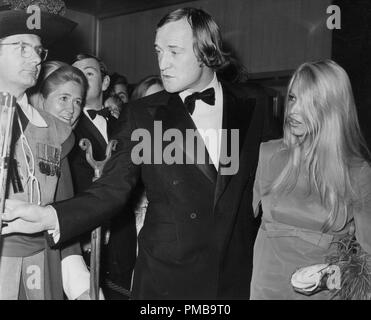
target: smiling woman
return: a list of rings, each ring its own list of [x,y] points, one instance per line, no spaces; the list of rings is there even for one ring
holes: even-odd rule
[[[78,118],[81,112],[86,95],[88,85],[84,74],[78,69],[58,61],[50,61],[43,64],[42,67],[39,83],[36,88],[34,93],[31,98],[34,105],[43,109],[73,127],[76,125]]]

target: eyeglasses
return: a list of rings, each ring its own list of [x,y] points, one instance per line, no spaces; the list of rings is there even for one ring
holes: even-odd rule
[[[46,60],[49,51],[41,46],[34,46],[30,44],[25,42],[19,41],[20,42],[8,43],[0,43],[0,45],[17,45],[20,47],[21,51],[21,56],[24,58],[30,58],[35,51],[38,56],[39,56],[42,62]]]

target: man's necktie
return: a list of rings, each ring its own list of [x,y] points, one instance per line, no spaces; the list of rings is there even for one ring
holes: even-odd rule
[[[184,103],[190,114],[192,115],[194,111],[195,107],[195,101],[199,99],[210,105],[214,105],[215,103],[215,93],[214,88],[210,88],[202,92],[196,92],[190,95],[185,98]]]
[[[95,110],[93,109],[87,110],[87,112],[92,120],[94,120],[96,116],[96,115],[100,115],[104,117],[107,120],[109,120],[111,117],[112,116],[110,111],[109,108],[103,108],[99,110]]]

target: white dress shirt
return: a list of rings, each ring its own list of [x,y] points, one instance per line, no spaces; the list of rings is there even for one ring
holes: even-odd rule
[[[211,159],[218,172],[220,151],[223,113],[223,96],[222,87],[216,76],[215,72],[211,82],[202,90],[200,92],[213,87],[215,91],[215,106],[210,105],[199,99],[195,101],[195,110],[191,116],[194,123],[205,144]],[[178,93],[183,102],[187,96],[191,95],[194,92],[188,90]]]
[[[107,123],[106,119],[102,116],[97,114],[93,121],[91,118],[87,111],[87,110],[91,110],[94,109],[87,106],[83,110],[84,114],[88,117],[99,131],[104,138],[107,143],[108,143],[107,124]]]

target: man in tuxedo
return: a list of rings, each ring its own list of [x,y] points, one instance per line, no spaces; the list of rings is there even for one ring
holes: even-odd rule
[[[77,54],[72,65],[82,71],[85,75],[88,81],[89,86],[86,98],[86,103],[81,117],[74,131],[76,138],[76,143],[69,157],[72,175],[74,183],[74,191],[77,193],[82,192],[88,188],[92,183],[94,175],[94,170],[89,164],[86,159],[85,151],[81,149],[78,143],[81,139],[86,138],[91,142],[93,153],[93,158],[97,161],[101,161],[105,159],[106,155],[106,150],[108,143],[111,138],[112,129],[115,124],[116,120],[111,114],[108,108],[103,108],[103,93],[108,89],[110,82],[110,78],[106,67],[102,60],[97,57],[86,54]],[[109,241],[106,241],[102,251],[102,275],[103,281],[102,285],[106,299],[124,299],[128,297],[117,293],[106,286],[106,280],[115,287],[118,285],[128,291],[130,288],[132,273],[136,257],[136,244],[135,217],[133,212],[128,206],[122,211],[128,211],[126,215],[122,215],[113,219],[110,224],[108,221],[104,230],[110,234]],[[90,236],[88,232],[82,239],[83,246],[85,249],[90,242]]]
[[[31,206],[8,201],[5,219],[22,218],[11,221],[4,232],[29,232],[35,229],[54,230],[53,240],[58,244],[98,225],[110,214],[118,211],[127,200],[138,179],[142,179],[149,202],[146,219],[139,235],[139,250],[134,275],[132,295],[134,299],[249,299],[253,246],[257,229],[252,210],[252,191],[257,163],[260,143],[269,136],[269,128],[265,127],[266,109],[265,100],[258,97],[249,97],[243,88],[218,81],[215,71],[227,63],[226,58],[221,49],[221,39],[218,26],[210,15],[200,9],[182,8],[168,14],[157,25],[155,44],[159,66],[165,90],[131,103],[125,116],[126,123],[115,137],[120,141],[118,150],[106,165],[103,176],[84,193],[71,200],[57,203],[46,207]],[[197,138],[190,144],[186,135],[192,131]],[[150,144],[144,142],[146,136],[153,138]],[[140,148],[140,135],[144,140]],[[158,136],[163,137],[162,141],[155,140]],[[207,130],[217,133],[207,135]],[[226,160],[230,154],[230,164]]]
[[[103,92],[108,88],[110,81],[106,68],[102,61],[96,57],[86,54],[78,54],[74,60],[72,65],[82,71],[86,76],[89,85],[84,109],[80,119],[74,131],[76,138],[76,145],[69,157],[70,161],[72,175],[74,179],[74,188],[75,192],[81,192],[91,185],[94,174],[94,170],[87,162],[85,156],[85,152],[79,147],[78,142],[83,138],[87,138],[92,143],[94,160],[101,161],[105,159],[105,153],[109,138],[109,118],[108,114],[102,114],[103,104]]]

